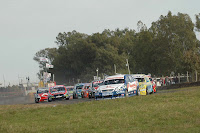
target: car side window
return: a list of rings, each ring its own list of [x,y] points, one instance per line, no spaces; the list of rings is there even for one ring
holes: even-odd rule
[[[149,78],[145,77],[146,82],[150,82]]]
[[[126,76],[126,83],[130,82],[129,76]]]

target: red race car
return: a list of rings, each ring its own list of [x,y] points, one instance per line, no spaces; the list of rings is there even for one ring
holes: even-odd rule
[[[153,88],[154,94],[156,91],[156,85],[155,81],[153,81],[152,77],[148,75],[147,75],[149,78],[153,86]]]
[[[82,88],[81,94],[82,98],[88,98],[89,94],[88,92],[91,85],[90,83],[85,83],[83,87]]]
[[[53,86],[49,88],[48,97],[48,102],[51,102],[52,100],[59,99],[64,99],[69,100],[70,97],[68,92],[65,86],[63,85],[55,85],[57,86]]]
[[[48,88],[39,88],[38,87],[37,92],[35,95],[35,103],[37,103],[48,100]]]
[[[94,98],[95,91],[97,90],[99,86],[103,84],[103,80],[94,80],[93,82],[92,80],[91,87],[89,89],[89,98]]]

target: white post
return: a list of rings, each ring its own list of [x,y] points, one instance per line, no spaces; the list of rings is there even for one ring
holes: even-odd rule
[[[97,79],[98,77],[98,67],[96,70],[97,74]]]
[[[116,65],[114,63],[114,67],[115,73],[116,75]]]
[[[128,59],[126,59],[127,63],[128,71],[130,75],[129,62],[128,64]]]
[[[5,78],[3,74],[4,86],[5,89],[6,87],[5,82]]]
[[[189,82],[188,70],[187,73],[187,82]]]
[[[180,82],[180,73],[178,73],[178,74],[179,84]]]

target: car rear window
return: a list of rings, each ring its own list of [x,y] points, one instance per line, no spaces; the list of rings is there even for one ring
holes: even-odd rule
[[[114,84],[119,84],[124,83],[124,79],[115,79],[111,80],[108,80],[104,82],[105,85]]]
[[[67,88],[68,91],[72,91],[74,89],[72,88]]]
[[[80,86],[76,86],[76,89],[82,89],[83,85],[78,85]]]

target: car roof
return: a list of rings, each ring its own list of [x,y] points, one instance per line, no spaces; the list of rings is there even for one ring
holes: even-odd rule
[[[118,75],[108,76],[105,80],[106,82],[106,80],[119,79],[124,79],[125,74],[116,74]]]
[[[36,90],[48,90],[48,87],[41,87]]]
[[[62,87],[66,87],[63,85],[54,85],[56,86],[52,86],[49,88],[53,88]]]
[[[91,84],[91,83],[85,83],[84,86],[92,85]]]
[[[132,77],[135,78],[144,78],[145,74],[132,74]]]
[[[64,86],[67,88],[73,88],[75,86]]]
[[[85,85],[87,83],[77,83],[75,86]]]

